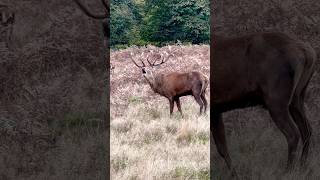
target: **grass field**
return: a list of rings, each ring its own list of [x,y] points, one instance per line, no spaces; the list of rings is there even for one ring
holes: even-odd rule
[[[193,97],[181,97],[182,109],[184,113],[183,119],[175,107],[173,117],[169,118],[169,103],[167,99],[153,92],[149,86],[142,77],[141,72],[128,58],[129,53],[138,50],[134,48],[129,48],[124,50],[116,51],[111,51],[111,62],[113,69],[111,73],[111,133],[110,146],[111,154],[111,179],[119,180],[124,179],[209,179],[210,153],[210,138],[209,133],[210,121],[209,108],[206,115],[198,116],[199,106],[195,101]],[[194,70],[201,71],[209,77],[209,46],[204,45],[202,46],[171,46],[174,51],[175,58],[170,59],[167,63],[163,64],[159,70],[167,72],[174,71],[179,71],[184,72]],[[209,101],[210,98],[210,90],[208,87],[206,96]],[[168,47],[163,47],[159,51],[166,51]]]

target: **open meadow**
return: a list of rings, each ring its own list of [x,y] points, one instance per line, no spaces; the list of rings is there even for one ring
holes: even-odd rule
[[[209,179],[210,153],[210,137],[209,133],[210,123],[210,105],[205,115],[198,116],[199,106],[191,95],[180,98],[184,115],[183,118],[175,107],[172,118],[170,118],[169,111],[169,103],[166,98],[154,93],[143,77],[140,69],[135,66],[129,58],[130,52],[137,51],[136,47],[127,49],[111,51],[111,81],[110,85],[111,125],[110,149],[111,165],[111,179],[121,180],[122,179]],[[159,68],[159,72],[170,72],[174,71],[185,72],[194,70],[203,72],[208,78],[210,74],[209,63],[209,45],[188,45],[186,46],[172,46],[174,57],[169,60]],[[210,97],[210,87],[208,87],[206,92],[206,97],[209,103]],[[168,50],[168,45],[159,49],[160,53]]]

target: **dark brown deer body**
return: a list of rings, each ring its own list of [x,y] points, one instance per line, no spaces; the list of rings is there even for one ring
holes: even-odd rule
[[[207,88],[209,81],[207,77],[201,73],[194,71],[195,72],[181,73],[175,72],[167,74],[161,74],[155,75],[154,79],[149,79],[151,78],[146,77],[146,79],[153,90],[155,92],[165,97],[169,100],[170,106],[170,116],[173,112],[174,102],[176,102],[177,107],[181,114],[182,114],[180,99],[178,99],[182,96],[193,95],[200,107],[200,115],[204,107],[204,113],[207,108],[207,101],[205,97],[206,88]]]
[[[177,72],[166,73],[162,73],[156,74],[154,66],[157,66],[162,64],[168,60],[170,56],[173,56],[173,54],[165,52],[166,55],[160,53],[161,62],[156,64],[157,60],[155,60],[152,64],[149,60],[149,55],[145,58],[143,52],[138,59],[141,61],[142,65],[138,65],[134,59],[133,54],[131,54],[131,59],[134,64],[142,70],[142,74],[153,90],[155,92],[165,97],[169,100],[170,106],[170,116],[173,113],[174,103],[176,103],[178,109],[182,116],[181,104],[179,97],[184,96],[193,95],[200,108],[200,115],[202,111],[206,112],[208,104],[205,95],[206,89],[209,83],[208,78],[203,74],[197,71],[181,73]],[[148,62],[149,66],[147,67],[143,61],[144,58]],[[169,50],[171,49],[169,45]]]
[[[223,39],[212,36],[213,43],[211,47],[211,84],[212,90],[211,129],[219,154],[224,158],[229,168],[233,169],[230,156],[227,149],[222,113],[234,109],[257,105],[262,105],[267,108],[274,122],[284,135],[288,143],[288,154],[287,169],[293,168],[298,143],[301,135],[303,147],[301,157],[301,163],[303,164],[307,158],[311,133],[311,128],[305,114],[304,105],[304,99],[307,85],[314,71],[314,65],[316,58],[315,52],[311,46],[283,33],[260,33],[231,39]]]

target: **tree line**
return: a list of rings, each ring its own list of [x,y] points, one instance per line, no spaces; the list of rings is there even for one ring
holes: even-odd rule
[[[210,39],[210,4],[209,0],[111,0],[110,27],[110,46],[113,48],[119,48],[133,45],[142,46],[148,44],[152,44],[158,46],[174,43],[189,43],[196,44],[209,43]]]

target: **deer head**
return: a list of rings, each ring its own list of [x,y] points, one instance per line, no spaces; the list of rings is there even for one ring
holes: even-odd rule
[[[144,50],[140,55],[133,55],[135,54],[131,52],[130,57],[131,61],[139,68],[140,68],[143,76],[148,82],[149,84],[153,86],[155,83],[156,82],[157,70],[160,65],[163,64],[168,61],[168,60],[171,56],[175,56],[171,53],[172,51],[170,45],[169,47],[169,52],[166,51],[162,52],[155,48],[149,49],[147,53],[146,54]],[[137,61],[141,61],[141,65],[138,64]],[[146,64],[144,61],[144,59],[147,63],[147,66]]]

